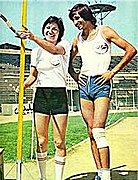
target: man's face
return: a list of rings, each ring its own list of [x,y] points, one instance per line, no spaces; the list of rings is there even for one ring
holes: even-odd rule
[[[57,41],[59,34],[59,29],[57,24],[55,23],[48,23],[45,27],[44,31],[44,35],[47,41],[48,41],[52,43],[58,42]]]
[[[77,13],[79,12],[76,12],[73,17],[73,22],[76,27],[80,30],[84,29],[85,25],[86,25],[86,21]]]

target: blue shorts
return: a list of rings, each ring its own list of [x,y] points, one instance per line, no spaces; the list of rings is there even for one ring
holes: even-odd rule
[[[110,98],[111,97],[112,85],[111,81],[108,81],[106,82],[102,85],[99,84],[99,85],[93,82],[100,76],[93,76],[95,77],[89,76],[90,77],[86,76],[88,78],[82,80],[86,83],[86,86],[79,85],[79,94],[80,98],[83,98],[84,99],[93,101],[100,97],[106,97]]]
[[[51,88],[41,87],[37,87],[34,100],[33,107],[33,111],[36,112],[49,115],[64,114],[68,114],[68,108],[67,97],[66,88]]]

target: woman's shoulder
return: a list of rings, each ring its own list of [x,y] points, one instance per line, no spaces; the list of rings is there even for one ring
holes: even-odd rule
[[[45,51],[44,49],[39,46],[38,46],[34,48],[33,47],[32,52],[35,52],[36,53],[44,50]]]
[[[37,58],[41,55],[43,51],[46,51],[44,49],[38,46],[34,48],[33,47],[31,54],[31,56]]]
[[[68,45],[69,47],[70,44],[68,40],[64,39],[62,40],[57,44],[60,45]]]
[[[69,52],[69,51],[71,48],[71,46],[68,40],[63,40],[59,42],[58,45],[62,46],[65,50],[67,52]],[[69,53],[67,53],[67,54],[68,54]]]

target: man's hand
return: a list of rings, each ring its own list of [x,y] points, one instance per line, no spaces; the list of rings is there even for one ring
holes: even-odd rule
[[[113,72],[108,70],[108,71],[103,74],[94,81],[94,83],[101,85],[113,78],[114,74]]]

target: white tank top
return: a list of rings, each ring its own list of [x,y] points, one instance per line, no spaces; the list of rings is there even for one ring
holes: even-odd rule
[[[96,29],[96,34],[92,39],[88,40],[84,40],[81,35],[81,33],[79,33],[78,38],[78,50],[80,55],[82,59],[82,64],[81,73],[91,76],[100,75],[104,73],[108,70],[111,59],[111,43],[107,41],[104,37],[102,33],[102,26],[98,26]]]

